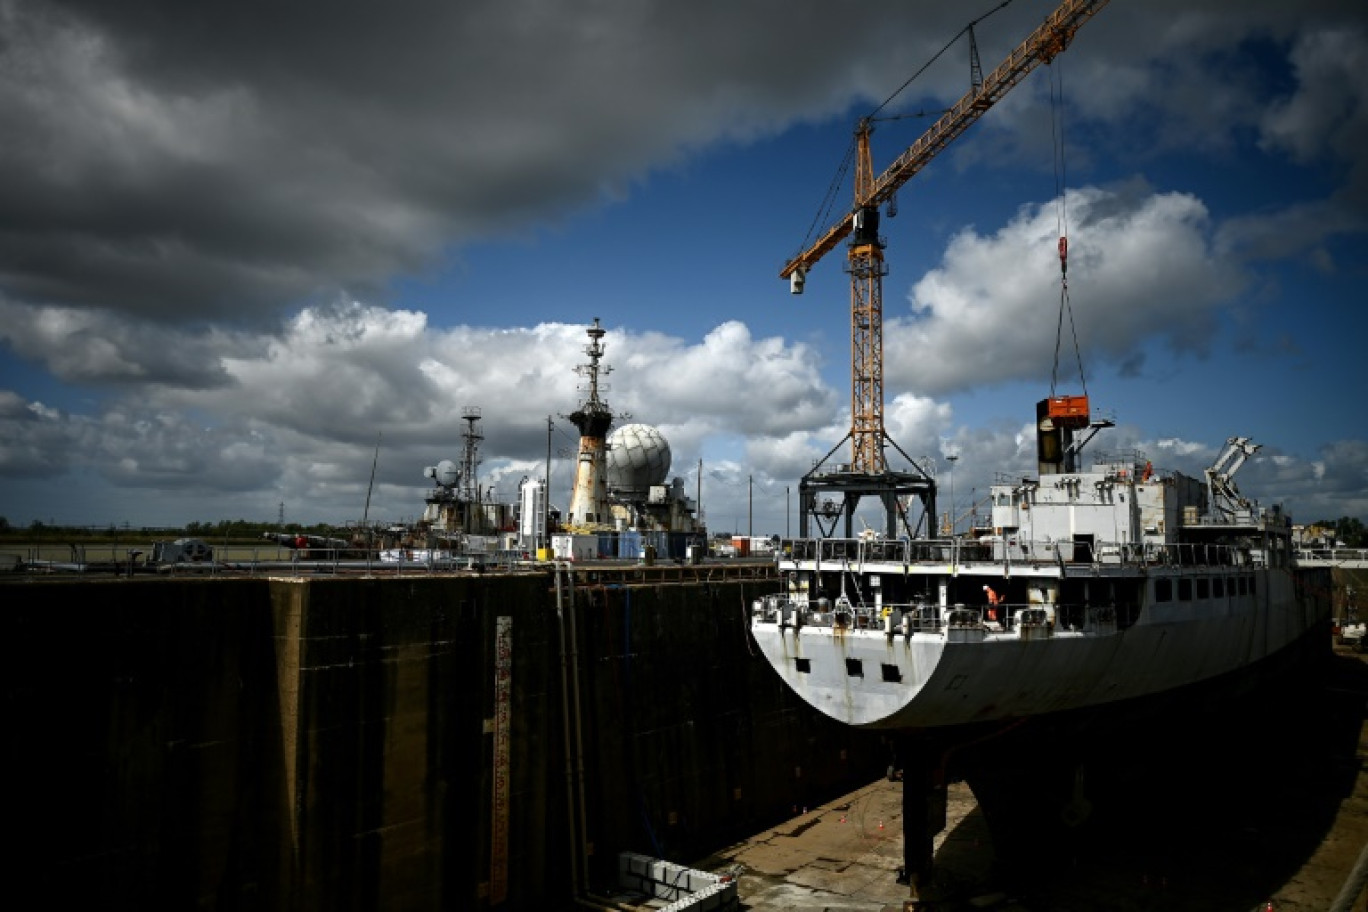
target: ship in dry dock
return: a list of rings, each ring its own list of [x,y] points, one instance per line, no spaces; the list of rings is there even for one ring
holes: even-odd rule
[[[943,727],[1060,712],[1148,696],[1224,675],[1261,662],[1329,628],[1329,603],[1301,596],[1288,513],[1243,497],[1233,474],[1259,447],[1244,437],[1233,437],[1202,480],[1176,472],[1158,473],[1140,452],[1090,454],[1086,446],[1110,421],[1089,422],[1085,397],[1055,397],[1037,404],[1038,475],[992,486],[992,528],[964,538],[817,538],[784,542],[780,566],[783,589],[754,603],[751,633],[786,685],[815,708],[851,726],[894,729]]]
[[[1145,765],[1145,748],[1193,732],[1189,707],[1249,707],[1242,697],[1271,679],[1291,691],[1307,661],[1329,652],[1329,570],[1297,564],[1289,515],[1242,496],[1233,477],[1259,445],[1234,436],[1201,479],[1154,466],[1140,452],[1104,452],[1097,444],[1114,422],[1092,415],[1079,354],[1080,395],[1056,394],[1068,299],[1068,236],[1059,236],[1060,306],[1051,389],[1035,406],[1036,473],[999,476],[991,489],[991,525],[966,537],[935,532],[937,481],[888,435],[884,420],[882,282],[888,271],[880,216],[894,213],[897,191],[1038,66],[1052,62],[1108,0],[1062,0],[1053,13],[988,75],[981,75],[970,22],[972,88],[880,173],[873,166],[870,139],[883,104],[858,122],[854,132],[853,204],[822,232],[812,232],[779,274],[800,295],[812,268],[845,240],[851,316],[850,433],[799,481],[800,538],[782,542],[777,565],[781,583],[751,605],[750,634],[786,687],[818,711],[849,726],[888,733],[891,775],[903,778],[904,865],[898,876],[919,900],[933,877],[932,836],[945,826],[945,782],[958,777],[968,782],[992,830],[998,858],[1043,859],[1060,844],[1058,826],[1080,833],[1096,797],[1156,780],[1160,762]],[[852,521],[864,497],[878,498],[885,522],[855,535]],[[850,441],[850,462],[827,465],[844,441]]]

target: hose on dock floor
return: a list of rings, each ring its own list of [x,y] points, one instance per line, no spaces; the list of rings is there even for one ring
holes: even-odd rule
[[[1330,907],[1329,912],[1349,912],[1355,901],[1363,892],[1368,883],[1368,845],[1364,845],[1355,864],[1344,884]]]

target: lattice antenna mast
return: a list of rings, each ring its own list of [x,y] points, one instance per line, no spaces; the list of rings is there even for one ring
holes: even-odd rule
[[[613,367],[601,363],[606,350],[602,340],[606,332],[601,326],[599,318],[595,318],[593,326],[585,331],[591,340],[583,349],[589,360],[586,364],[577,365],[574,369],[577,374],[588,379],[587,385],[579,388],[588,394],[580,407],[580,411],[588,413],[599,412],[610,413],[608,405],[600,396],[600,390],[607,392],[608,386],[600,383],[600,377],[611,373]]]
[[[481,418],[481,408],[472,406],[468,406],[463,409],[462,418],[467,424],[462,436],[464,441],[460,482],[460,497],[468,503],[479,503],[481,496],[478,478],[478,466],[480,462],[478,451],[479,444],[483,437],[479,425]]]

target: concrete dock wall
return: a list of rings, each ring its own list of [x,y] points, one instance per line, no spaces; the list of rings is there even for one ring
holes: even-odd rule
[[[752,582],[577,586],[559,602],[550,573],[389,578],[131,579],[4,583],[0,588],[5,624],[5,764],[10,791],[8,881],[19,896],[106,909],[192,908],[305,910],[566,908],[574,887],[595,891],[616,881],[619,850],[684,861],[874,778],[888,761],[879,737],[838,727],[787,692],[748,642],[744,609],[764,584]],[[500,730],[507,736],[507,763],[495,750]]]

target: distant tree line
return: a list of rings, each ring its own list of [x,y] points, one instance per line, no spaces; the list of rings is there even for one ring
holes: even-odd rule
[[[1361,520],[1351,517],[1343,517],[1337,520],[1320,520],[1313,524],[1328,530],[1334,530],[1335,538],[1347,548],[1368,548],[1368,528]]]
[[[126,539],[132,536],[162,538],[195,537],[210,540],[231,540],[260,539],[265,532],[277,532],[300,533],[336,537],[347,531],[326,523],[308,525],[292,523],[283,526],[270,522],[250,521],[242,519],[213,522],[191,522],[182,527],[134,527],[127,523],[102,526],[80,526],[53,524],[35,520],[25,527],[15,526],[6,517],[0,516],[0,536],[13,538],[59,540],[103,540]]]

